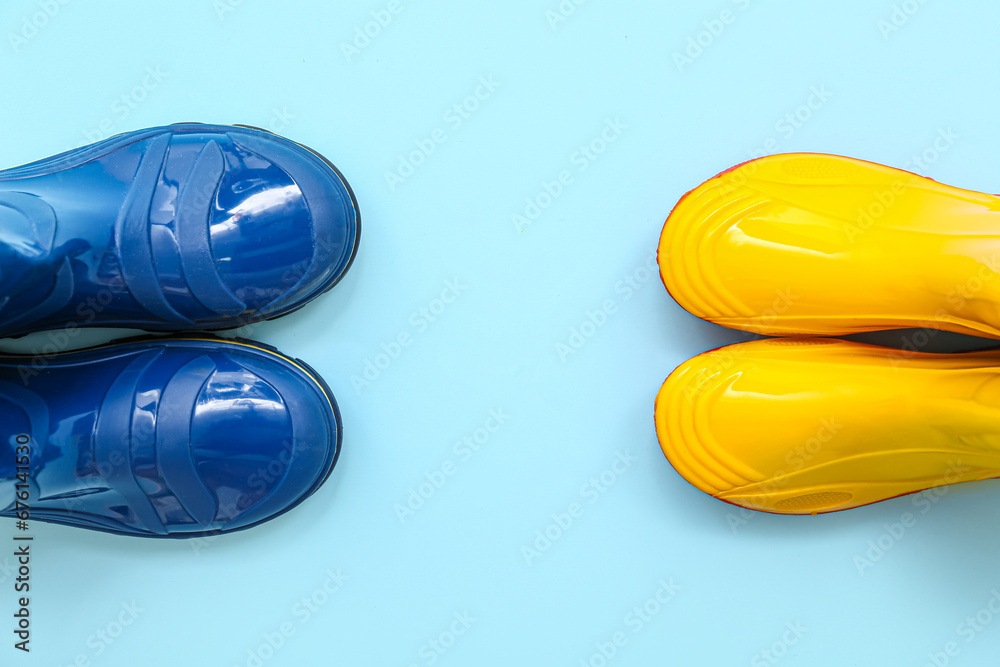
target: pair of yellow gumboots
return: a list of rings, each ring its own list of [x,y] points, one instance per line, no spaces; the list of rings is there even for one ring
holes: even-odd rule
[[[1000,339],[1000,197],[944,185],[912,173],[854,159],[817,154],[790,154],[760,158],[724,172],[685,195],[667,218],[657,251],[661,277],[672,298],[692,314],[720,325],[776,337],[731,345],[701,354],[681,364],[666,380],[656,398],[655,423],[661,448],[676,471],[697,488],[721,500],[751,509],[784,514],[814,514],[848,509],[947,484],[1000,477],[1000,350],[947,354],[920,351],[937,329]],[[897,328],[917,328],[903,349],[886,348],[827,337]]]

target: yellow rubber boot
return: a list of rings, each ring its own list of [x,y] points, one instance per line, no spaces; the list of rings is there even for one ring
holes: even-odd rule
[[[834,339],[789,339],[760,340],[711,350],[685,362],[666,379],[655,401],[655,423],[660,445],[673,467],[690,483],[714,497],[747,508],[785,514],[812,514],[843,510],[942,485],[1000,477],[1000,351],[949,354],[913,353]]]
[[[944,185],[915,174],[850,158],[812,154],[784,154],[757,159],[712,178],[682,198],[666,221],[660,240],[658,257],[663,283],[679,304],[696,316],[729,327],[769,334],[832,335],[893,328],[928,327],[1000,338],[1000,198]]]

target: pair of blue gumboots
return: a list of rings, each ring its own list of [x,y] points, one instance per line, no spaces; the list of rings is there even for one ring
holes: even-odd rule
[[[348,270],[359,247],[360,217],[354,193],[333,163],[309,148],[257,128],[188,123],[135,131],[0,173],[0,338],[53,331],[42,355],[0,355],[0,515],[20,520],[33,519],[131,536],[180,538],[219,534],[248,528],[287,512],[315,492],[331,474],[342,443],[341,417],[330,388],[309,365],[249,339],[225,340],[204,332],[238,327],[287,315],[332,288]],[[81,327],[123,327],[160,333],[85,350],[64,351]]]

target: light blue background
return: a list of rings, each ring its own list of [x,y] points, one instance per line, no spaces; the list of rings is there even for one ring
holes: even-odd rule
[[[290,317],[241,332],[310,362],[332,384],[346,422],[343,456],[329,483],[301,507],[264,527],[203,543],[144,541],[34,523],[34,636],[29,657],[12,650],[13,587],[8,571],[0,569],[0,661],[6,665],[257,665],[322,665],[558,665],[602,664],[598,645],[625,636],[608,665],[922,665],[953,640],[959,652],[949,664],[983,665],[1000,649],[1000,618],[972,633],[962,623],[985,607],[1000,584],[1000,489],[992,481],[952,488],[925,511],[909,497],[817,519],[742,513],[693,489],[670,468],[657,446],[652,419],[653,397],[666,375],[687,357],[745,336],[704,323],[683,312],[645,269],[668,211],[685,191],[756,152],[826,151],[917,170],[944,182],[994,192],[1000,179],[996,32],[1000,6],[986,2],[899,2],[898,30],[885,32],[895,8],[889,0],[815,3],[769,0],[670,3],[589,0],[553,25],[559,1],[494,3],[367,0],[363,2],[67,2],[45,1],[9,0],[0,5],[0,164],[12,166],[75,147],[107,134],[183,120],[266,126],[321,151],[343,170],[359,198],[365,227],[358,262],[335,291]],[[565,169],[571,179],[531,224],[518,231],[511,219]],[[403,522],[395,506],[451,460],[455,473]],[[530,565],[523,551],[573,502],[583,511]],[[506,422],[466,461],[453,446],[485,424],[491,410],[502,410]],[[385,174],[432,135],[445,140],[393,189]],[[725,9],[731,22],[684,68],[674,60]],[[574,354],[561,356],[559,347],[609,300],[613,311]],[[350,59],[341,47],[390,5],[399,12]],[[481,76],[499,83],[459,125],[447,111],[476,92]],[[680,589],[642,624],[627,614],[657,594],[662,579]],[[626,126],[594,161],[577,153],[615,119]],[[612,466],[619,452],[635,459],[601,494],[582,486]],[[474,620],[443,654],[429,646],[466,613]],[[0,345],[5,350],[38,350],[48,339],[42,335]],[[402,333],[412,341],[392,359],[377,356]],[[454,280],[462,293],[443,309],[434,301]],[[916,521],[897,538],[885,534],[908,511]],[[322,590],[329,572],[348,578],[333,595]],[[359,385],[368,361],[384,367],[369,385]],[[265,641],[284,626],[294,632],[272,650]],[[96,331],[78,339],[81,345],[122,334]],[[831,95],[804,112],[815,87]],[[10,522],[0,528],[0,554],[8,551]],[[944,151],[933,148],[937,136],[957,134]],[[300,599],[323,600],[306,619]],[[911,160],[927,151],[935,158],[921,168]],[[441,313],[424,324],[421,307]]]

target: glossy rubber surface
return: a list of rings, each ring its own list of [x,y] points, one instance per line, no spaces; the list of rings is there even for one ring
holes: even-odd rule
[[[136,131],[20,167],[0,171],[0,336],[14,336],[68,325],[136,328],[159,331],[230,328],[289,313],[331,288],[347,271],[358,247],[360,218],[352,191],[331,163],[303,146],[256,128],[189,123]]]
[[[719,499],[748,508],[783,514],[810,514],[847,509],[938,486],[1000,476],[1000,351],[948,354],[913,353],[833,339],[786,339],[757,340],[712,350],[683,363],[667,379],[656,398],[655,426],[663,452],[678,473],[699,489]]]
[[[832,335],[893,328],[928,327],[1000,338],[1000,198],[944,185],[909,172],[849,158],[811,154],[786,154],[751,161],[712,178],[682,198],[664,224],[658,256],[662,280],[675,300],[692,314],[724,326],[769,334],[801,334]]]
[[[244,529],[280,515],[316,491],[331,473],[339,452],[341,437],[340,417],[334,398],[321,379],[302,364],[257,343],[208,339],[162,338],[133,341],[46,357],[0,356],[0,507],[2,516],[15,517],[18,464],[29,465],[30,514],[33,519],[128,535],[155,537],[190,537]]]

